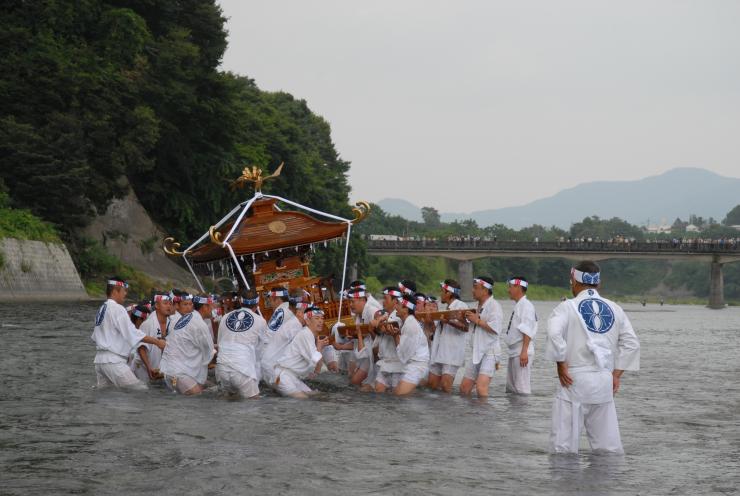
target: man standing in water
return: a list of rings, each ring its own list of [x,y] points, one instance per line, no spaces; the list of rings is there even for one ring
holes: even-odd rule
[[[299,330],[277,359],[273,375],[274,379],[273,386],[282,396],[288,396],[299,399],[306,399],[309,395],[315,393],[301,380],[313,372],[317,371],[323,358],[320,351],[330,343],[327,336],[319,337],[324,329],[324,312],[315,306],[310,306],[304,311],[305,326]]]
[[[422,329],[414,315],[416,306],[415,297],[406,294],[396,300],[396,313],[403,323],[401,329],[389,329],[390,334],[395,338],[397,356],[402,365],[402,375],[397,385],[394,389],[394,394],[398,396],[407,395],[413,393],[422,379],[428,374],[429,350],[426,338]]]
[[[571,269],[571,287],[574,298],[564,301],[555,308],[549,318],[546,358],[557,363],[557,372],[560,383],[553,405],[552,428],[550,439],[550,448],[553,453],[578,453],[581,424],[584,424],[590,445],[594,452],[623,453],[614,399],[614,395],[618,390],[624,370],[639,370],[639,341],[624,311],[613,302],[601,297],[597,291],[600,283],[600,267],[592,261],[583,261]]]
[[[208,366],[215,353],[212,331],[206,323],[204,319],[211,315],[213,301],[207,294],[191,298],[195,310],[185,314],[176,322],[167,339],[168,345],[161,357],[160,370],[165,377],[165,383],[172,391],[187,395],[196,395],[202,393],[207,379]]]
[[[502,306],[493,298],[493,278],[480,276],[473,280],[473,297],[478,303],[477,312],[466,312],[466,318],[470,323],[473,344],[471,359],[465,371],[465,375],[460,387],[460,394],[465,395],[470,395],[475,384],[478,397],[483,398],[488,396],[490,382],[495,370],[497,345],[502,326],[503,315]]]
[[[451,393],[454,381],[459,367],[463,365],[467,340],[468,324],[464,319],[448,319],[444,317],[440,320],[441,329],[435,332],[430,351],[431,359],[429,368],[428,385],[431,389],[440,389],[446,393]],[[441,290],[441,301],[447,305],[447,310],[465,310],[469,307],[460,300],[461,289],[458,281],[447,279],[440,284]]]
[[[134,327],[126,310],[122,305],[127,295],[128,284],[121,278],[116,276],[109,279],[106,286],[107,301],[101,306],[96,316],[94,329],[91,339],[95,342],[97,350],[94,361],[98,387],[113,385],[119,388],[136,389],[146,389],[147,385],[139,381],[127,364],[128,354],[142,342],[154,345],[163,350],[166,344],[164,340],[148,336]]]
[[[534,353],[534,341],[537,330],[537,318],[533,304],[525,297],[528,286],[527,280],[521,276],[514,276],[507,282],[509,297],[516,302],[504,335],[508,350],[508,363],[506,385],[506,391],[510,393],[525,395],[531,394],[530,379],[530,374]]]
[[[170,317],[174,312],[171,294],[157,291],[153,297],[155,311],[147,318],[141,326],[140,330],[149,336],[161,339],[165,339],[169,330],[170,324]],[[138,349],[131,366],[134,373],[140,380],[146,383],[156,379],[162,354],[161,350],[151,345],[141,344]]]

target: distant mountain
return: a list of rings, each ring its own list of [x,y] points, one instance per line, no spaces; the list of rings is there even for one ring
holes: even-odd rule
[[[412,203],[401,199],[385,199],[378,202],[377,203],[385,212],[400,216],[408,220],[421,222],[422,220],[421,209]]]
[[[740,179],[724,177],[708,170],[696,168],[676,168],[659,175],[633,181],[605,181],[586,183],[562,191],[552,196],[531,202],[521,206],[479,211],[468,213],[441,213],[442,220],[447,222],[473,218],[481,227],[499,223],[517,229],[535,224],[565,228],[587,216],[594,215],[604,218],[619,217],[633,224],[644,225],[649,219],[651,224],[659,224],[664,218],[670,225],[678,216],[686,221],[691,213],[705,218],[713,217],[720,222],[732,208],[740,203]],[[386,211],[411,220],[421,220],[420,208],[404,200],[386,199],[377,203]]]

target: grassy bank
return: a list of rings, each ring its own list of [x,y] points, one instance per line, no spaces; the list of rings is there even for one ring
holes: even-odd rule
[[[77,241],[75,245],[69,248],[86,290],[91,297],[100,298],[105,297],[105,286],[106,278],[113,275],[118,275],[129,282],[129,299],[134,300],[149,297],[154,289],[163,289],[162,285],[147,275],[125,264],[115,256],[108,253],[104,246],[98,242],[88,238],[84,238]]]
[[[12,238],[24,240],[34,240],[55,243],[61,243],[59,236],[53,226],[35,216],[28,211],[8,208],[0,208],[0,238]]]

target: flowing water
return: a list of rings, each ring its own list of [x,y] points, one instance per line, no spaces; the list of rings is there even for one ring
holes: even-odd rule
[[[346,377],[323,374],[314,385],[322,391],[316,398],[303,402],[267,394],[261,400],[233,401],[210,394],[195,398],[176,396],[157,386],[141,394],[94,389],[93,346],[89,338],[97,305],[3,305],[0,310],[0,494],[398,494],[731,494],[740,487],[740,387],[739,380],[740,307],[717,311],[694,306],[626,306],[642,345],[642,371],[625,375],[616,401],[626,456],[591,456],[584,438],[580,456],[550,456],[547,452],[551,403],[556,384],[553,364],[543,361],[546,317],[555,303],[535,302],[541,320],[532,375],[533,396],[524,399],[504,394],[504,374],[494,377],[491,397],[485,402],[427,392],[405,399],[359,393],[346,386]],[[512,303],[503,302],[507,320]]]

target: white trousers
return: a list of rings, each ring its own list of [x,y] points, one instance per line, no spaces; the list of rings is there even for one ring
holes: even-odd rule
[[[276,391],[283,396],[289,396],[296,393],[301,393],[310,394],[314,392],[291,371],[284,369],[278,368],[276,375],[278,376],[278,382],[275,386]]]
[[[218,364],[216,368],[216,377],[219,388],[223,391],[229,393],[238,393],[244,398],[251,398],[259,395],[259,389],[257,380],[239,372],[226,365]]]
[[[148,389],[147,385],[139,380],[125,362],[119,363],[103,363],[95,364],[95,368],[97,380],[97,386],[100,388],[110,386],[114,386],[118,388],[136,390],[144,390]]]
[[[333,346],[330,345],[323,348],[321,353],[324,363],[328,366],[332,362],[337,362],[338,360],[337,356],[338,354]]]
[[[555,453],[578,453],[581,428],[584,426],[589,443],[593,452],[623,454],[616,410],[614,401],[598,404],[585,404],[575,403],[556,397],[553,404],[552,427],[550,438],[550,452]]]
[[[506,387],[506,392],[517,394],[527,395],[531,394],[530,379],[530,375],[532,360],[533,356],[530,356],[526,367],[521,367],[519,356],[517,356],[508,358]]]

